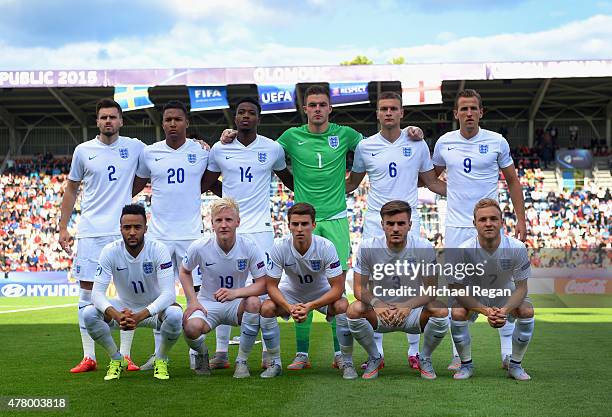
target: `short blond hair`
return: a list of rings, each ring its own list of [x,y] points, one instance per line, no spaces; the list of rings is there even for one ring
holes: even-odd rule
[[[239,217],[239,207],[237,202],[231,198],[225,197],[212,201],[214,202],[210,205],[211,215],[213,219],[216,214],[225,209],[233,209]]]
[[[475,206],[473,211],[474,219],[476,219],[476,214],[479,209],[490,207],[495,207],[499,212],[502,216],[502,212],[498,202],[496,200],[489,198],[485,198],[478,201],[478,202]]]

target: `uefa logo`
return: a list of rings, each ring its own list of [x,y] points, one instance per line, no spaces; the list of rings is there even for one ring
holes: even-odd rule
[[[3,286],[0,291],[1,294],[6,297],[11,297],[11,298],[24,296],[26,292],[26,288],[22,285],[21,284],[11,283],[13,284],[8,284]]]

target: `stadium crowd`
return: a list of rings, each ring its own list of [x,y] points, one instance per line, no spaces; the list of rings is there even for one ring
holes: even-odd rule
[[[14,161],[0,177],[0,240],[2,247],[0,254],[0,264],[5,271],[31,271],[68,270],[71,265],[71,258],[63,252],[57,241],[57,230],[64,183],[71,164],[68,159],[57,159],[48,154],[31,159]],[[543,175],[537,155],[525,148],[516,151],[516,164],[524,191],[528,229],[527,245],[532,248],[577,249],[612,248],[612,204],[610,190],[598,189],[592,186],[582,190],[565,193],[543,192]],[[367,178],[348,199],[348,211],[353,254],[359,245],[366,204],[368,186]],[[293,203],[292,194],[279,183],[274,183],[271,192],[271,212],[276,238],[289,233],[285,213]],[[444,214],[444,204],[425,203],[419,206],[422,219],[421,234],[434,243],[436,247],[442,247],[443,237],[440,232]],[[516,220],[504,181],[500,181],[500,197],[507,233],[513,234]],[[202,212],[205,228],[209,230],[210,216],[207,204],[202,204]],[[146,206],[150,206],[150,189],[138,198]],[[76,224],[79,209],[78,202],[70,225]],[[557,256],[557,261],[544,262],[549,266],[553,263],[566,262]]]

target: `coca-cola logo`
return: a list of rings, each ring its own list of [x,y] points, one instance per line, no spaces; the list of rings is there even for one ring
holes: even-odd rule
[[[578,281],[574,279],[568,282],[565,287],[565,294],[604,294],[606,291],[606,284],[607,280],[598,280]]]

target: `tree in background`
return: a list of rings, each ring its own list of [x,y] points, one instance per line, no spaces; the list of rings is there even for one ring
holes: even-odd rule
[[[343,66],[358,65],[370,65],[374,62],[365,56],[359,55],[349,61],[344,61],[339,64]]]
[[[406,63],[405,57],[401,56],[400,57],[396,57],[391,59],[388,63],[390,64],[397,65],[401,65]]]
[[[372,65],[373,61],[368,58],[367,56],[363,55],[358,55],[349,61],[344,61],[339,64],[343,66],[358,65]],[[406,59],[401,56],[399,57],[395,57],[388,61],[388,64],[399,65],[406,64]]]

